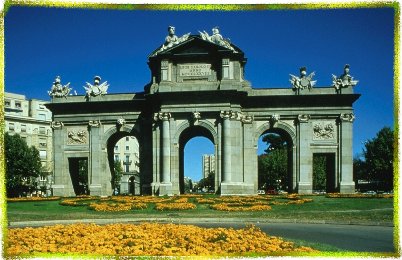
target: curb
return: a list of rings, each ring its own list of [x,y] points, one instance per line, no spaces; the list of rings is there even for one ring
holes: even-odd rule
[[[59,220],[37,221],[8,222],[8,228],[33,227],[47,226],[61,224],[66,225],[80,223],[93,223],[101,225],[115,223],[134,223],[149,222],[168,223],[183,224],[206,223],[241,223],[248,224],[271,223],[307,224],[349,225],[370,226],[375,226],[394,227],[394,223],[390,222],[358,222],[350,221],[316,220],[281,219],[262,219],[252,218],[248,219],[230,218],[173,218],[165,217],[161,218],[132,218],[110,219],[89,219]]]

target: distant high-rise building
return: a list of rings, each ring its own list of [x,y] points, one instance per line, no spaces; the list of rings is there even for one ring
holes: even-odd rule
[[[202,162],[203,178],[207,178],[210,173],[214,173],[215,171],[215,157],[212,153],[212,155],[208,155],[206,154],[202,156]]]

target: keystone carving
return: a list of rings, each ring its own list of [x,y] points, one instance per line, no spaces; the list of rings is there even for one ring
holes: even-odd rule
[[[278,114],[273,114],[272,116],[271,114],[270,121],[270,122],[272,126],[280,120],[280,115]]]
[[[123,126],[126,122],[124,118],[121,117],[117,119],[116,124],[119,128],[120,127]]]
[[[355,118],[355,117],[353,113],[348,113],[350,114],[340,114],[340,120],[342,121],[349,122],[353,122]]]
[[[192,113],[192,117],[194,121],[196,121],[200,119],[201,119],[201,113],[196,111]]]
[[[334,139],[335,135],[335,128],[333,123],[316,123],[313,127],[313,139],[317,140],[321,140]]]
[[[59,121],[53,121],[50,123],[50,127],[53,129],[59,129],[63,127],[64,126],[63,122]]]
[[[80,130],[76,131],[68,131],[68,144],[85,144],[87,141],[86,135],[86,131],[84,130]]]

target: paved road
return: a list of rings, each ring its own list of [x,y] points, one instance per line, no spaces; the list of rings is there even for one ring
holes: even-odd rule
[[[296,239],[327,244],[344,250],[363,252],[395,252],[393,244],[393,227],[375,226],[340,225],[324,224],[311,224],[289,223],[260,223],[256,225],[269,235],[292,239]],[[226,227],[241,228],[245,226],[245,224],[235,223],[206,223],[202,224],[195,224],[204,227]]]

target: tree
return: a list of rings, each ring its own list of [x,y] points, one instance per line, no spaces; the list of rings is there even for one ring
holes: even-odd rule
[[[215,174],[214,172],[210,172],[208,175],[208,177],[201,179],[198,183],[198,188],[205,188],[210,189],[215,187],[214,180],[215,182]]]
[[[326,180],[327,162],[326,157],[321,155],[314,155],[313,158],[313,190],[326,190]]]
[[[24,193],[32,191],[36,186],[36,179],[39,175],[42,167],[38,150],[34,147],[28,147],[27,143],[18,134],[12,135],[6,133],[4,138],[5,148],[6,170],[6,181],[7,197],[16,197],[24,194]]]
[[[267,143],[267,149],[263,151],[268,154],[272,151],[279,149],[285,149],[286,147],[286,143],[279,134],[267,134],[263,136],[262,141],[266,143]]]
[[[120,160],[115,160],[114,163],[114,176],[112,178],[113,189],[116,190],[117,186],[118,187],[121,180],[123,173],[123,169]]]
[[[262,141],[267,143],[267,149],[263,151],[266,152],[258,157],[258,177],[259,189],[266,185],[266,188],[279,188],[280,183],[284,184],[288,184],[288,168],[287,147],[286,143],[280,135],[276,134],[269,133],[262,137]]]
[[[393,189],[393,172],[394,134],[390,127],[384,127],[377,133],[376,137],[372,139],[367,141],[363,150],[364,162],[364,166],[367,172],[367,176],[368,180],[373,181],[377,181],[381,183],[383,189],[388,190]]]
[[[283,184],[288,184],[287,160],[288,162],[287,153],[287,149],[283,148],[271,151],[269,154],[263,154],[258,157],[258,166],[259,186],[260,188],[265,185],[269,188],[278,188],[279,182]]]

